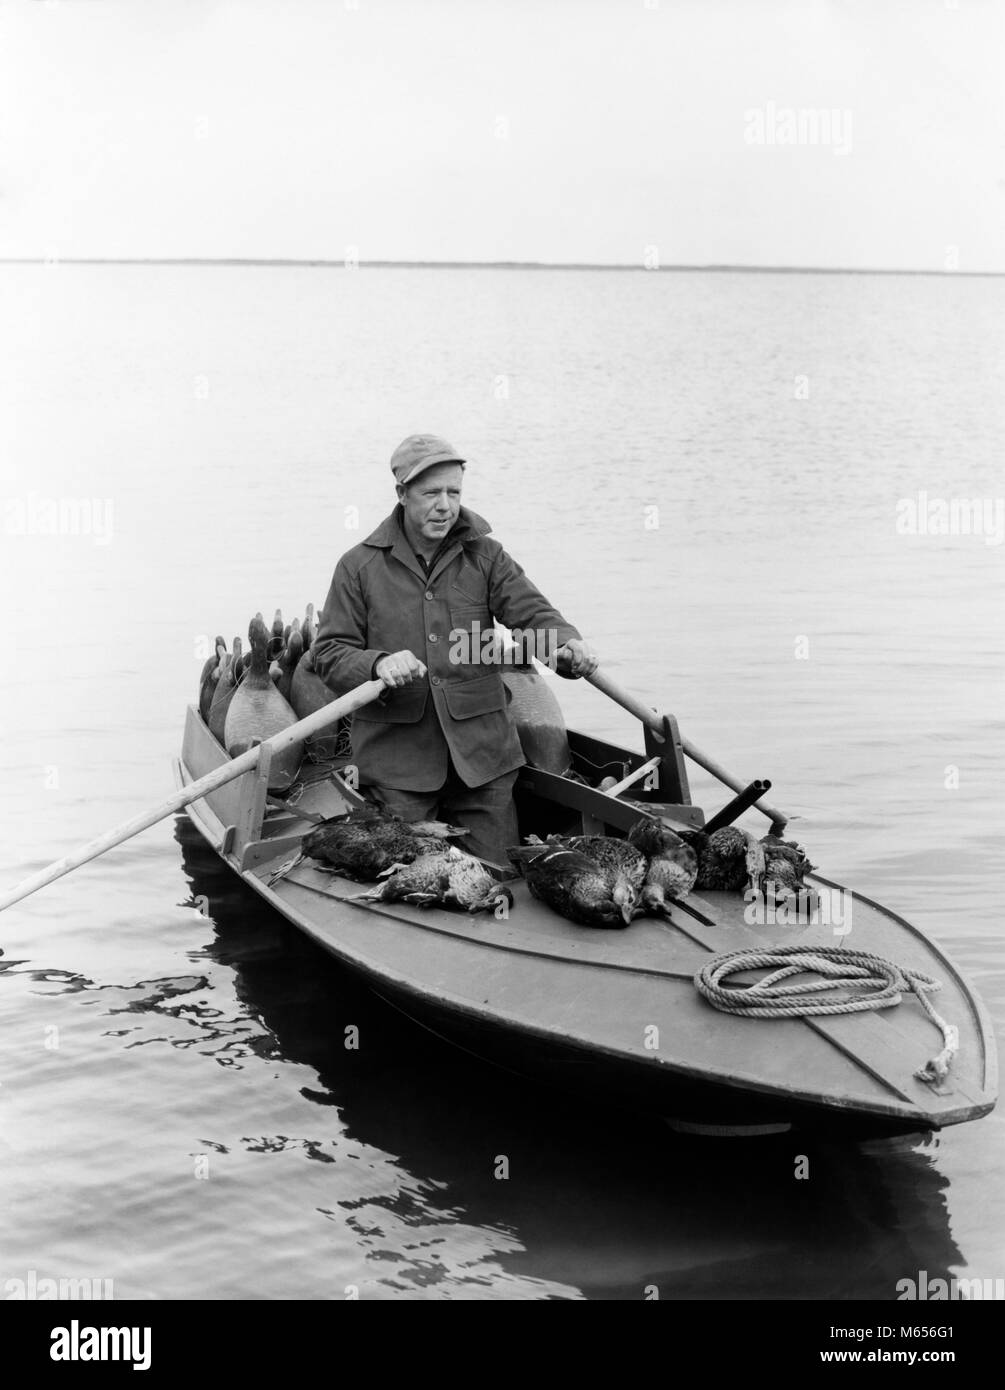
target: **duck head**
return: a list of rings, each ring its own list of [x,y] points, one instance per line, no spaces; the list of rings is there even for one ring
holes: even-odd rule
[[[619,873],[616,878],[611,895],[614,902],[625,924],[629,924],[635,915],[638,904],[638,891],[624,874]]]
[[[469,830],[440,821],[431,820],[411,823],[411,828],[414,833],[420,836],[447,839],[465,836],[469,834]]]

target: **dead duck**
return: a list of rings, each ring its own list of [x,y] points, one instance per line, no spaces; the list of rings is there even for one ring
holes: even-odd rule
[[[699,890],[741,892],[748,883],[747,857],[747,839],[743,832],[733,826],[725,826],[708,836],[700,836],[699,858],[696,885]]]
[[[219,677],[222,658],[226,651],[225,639],[219,636],[215,639],[214,654],[205,661],[200,677],[199,690],[199,711],[204,722],[208,723],[209,714]]]
[[[581,925],[600,928],[624,928],[630,923],[637,910],[639,891],[621,867],[607,867],[581,851],[554,844],[532,844],[508,849],[509,859],[520,871],[527,882],[531,893],[561,915]]]
[[[239,638],[234,638],[234,652],[225,653],[221,660],[219,676],[210,707],[208,723],[211,732],[220,744],[224,744],[225,723],[228,710],[236,689],[237,679],[236,673],[241,661],[241,644]]]
[[[437,906],[474,914],[485,911],[495,911],[501,902],[512,907],[513,897],[511,891],[494,879],[479,860],[453,846],[436,852],[421,854],[410,863],[393,865],[387,870],[385,882],[359,897],[359,901],[405,902],[425,908]]]
[[[764,848],[752,833],[734,826],[725,826],[708,835],[701,831],[688,832],[683,836],[697,852],[699,862],[696,886],[699,891],[720,891],[746,893],[751,890],[758,893],[763,891],[766,862]]]
[[[636,889],[641,889],[646,877],[647,863],[645,854],[627,839],[610,836],[567,836],[549,835],[547,842],[582,853],[606,870],[623,875]],[[534,837],[529,837],[528,843],[534,844]]]
[[[764,856],[764,885],[773,884],[773,893],[775,900],[787,900],[806,894],[816,897],[815,890],[805,882],[804,876],[814,868],[801,845],[794,841],[786,841],[772,834],[763,836],[760,842]]]
[[[646,856],[647,870],[641,893],[641,902],[643,909],[655,915],[668,916],[673,903],[696,915],[700,915],[682,901],[693,890],[698,874],[698,857],[694,849],[679,835],[660,820],[646,816],[634,824],[628,832],[628,841]]]
[[[315,860],[317,867],[349,878],[371,882],[393,866],[410,863],[422,855],[443,850],[445,841],[467,835],[467,830],[437,821],[408,823],[378,807],[365,806],[328,820],[304,837],[299,855],[281,867],[269,882],[276,881],[305,859]]]
[[[251,645],[251,662],[244,679],[233,694],[224,724],[224,747],[233,758],[252,746],[255,740],[265,740],[296,723],[298,718],[289,703],[281,696],[269,677],[268,658],[268,633],[263,621],[256,616],[249,625],[249,641]],[[276,755],[272,761],[268,784],[270,790],[287,789],[294,781],[302,759],[302,746],[296,745]]]

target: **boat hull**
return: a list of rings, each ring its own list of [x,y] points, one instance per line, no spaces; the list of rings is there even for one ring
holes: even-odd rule
[[[366,889],[303,862],[271,887],[267,879],[294,851],[309,823],[294,814],[262,817],[257,838],[241,840],[241,826],[255,819],[254,773],[242,791],[190,805],[189,816],[224,861],[283,915],[415,1022],[487,1061],[603,1104],[655,1112],[682,1128],[721,1133],[769,1132],[793,1125],[861,1138],[939,1128],[979,1117],[994,1108],[997,1078],[993,1039],[979,1000],[941,948],[889,911],[818,877],[820,891],[843,894],[854,913],[852,933],[823,922],[799,927],[747,923],[739,895],[707,894],[691,899],[709,919],[708,926],[675,911],[673,923],[640,918],[624,931],[595,931],[570,924],[530,897],[523,882],[514,883],[515,905],[504,919],[354,900]],[[961,1047],[946,1082],[932,1087],[914,1075],[943,1045],[940,1035],[914,997],[887,1011],[808,1019],[742,1019],[716,1011],[695,991],[694,974],[715,955],[731,950],[792,945],[852,945],[940,979],[937,1007],[960,1029]],[[209,771],[222,751],[192,710],[177,775],[182,785]],[[305,791],[299,807],[336,815],[353,799],[352,791],[331,778]]]

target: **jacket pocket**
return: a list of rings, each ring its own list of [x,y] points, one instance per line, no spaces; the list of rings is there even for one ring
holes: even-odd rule
[[[458,604],[451,597],[450,612],[452,627],[470,629],[477,620],[482,631],[494,629],[494,621],[486,604],[474,603],[464,605]]]
[[[477,605],[482,608],[487,607],[488,589],[486,578],[478,568],[465,564],[452,576],[452,581],[446,595],[449,604],[464,607]]]
[[[386,699],[379,699],[359,708],[352,718],[361,722],[404,724],[419,722],[424,713],[429,690],[427,683],[423,683],[417,687],[413,686],[394,689],[388,693]]]
[[[501,678],[496,672],[465,681],[446,683],[443,687],[445,701],[450,714],[454,719],[463,720],[504,710],[506,706],[505,689]]]

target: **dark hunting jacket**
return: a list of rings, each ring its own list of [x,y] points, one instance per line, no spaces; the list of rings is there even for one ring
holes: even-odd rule
[[[436,791],[446,780],[449,756],[464,784],[477,787],[524,764],[520,743],[507,709],[507,697],[499,666],[479,660],[496,618],[508,627],[540,635],[536,653],[541,659],[580,633],[556,611],[490,533],[486,520],[464,507],[426,575],[403,532],[401,505],[364,541],[351,549],[338,561],[313,648],[314,668],[337,695],[371,679],[379,657],[408,648],[428,667],[426,677],[389,691],[354,714],[352,730],[353,757],[362,783],[415,791]]]

